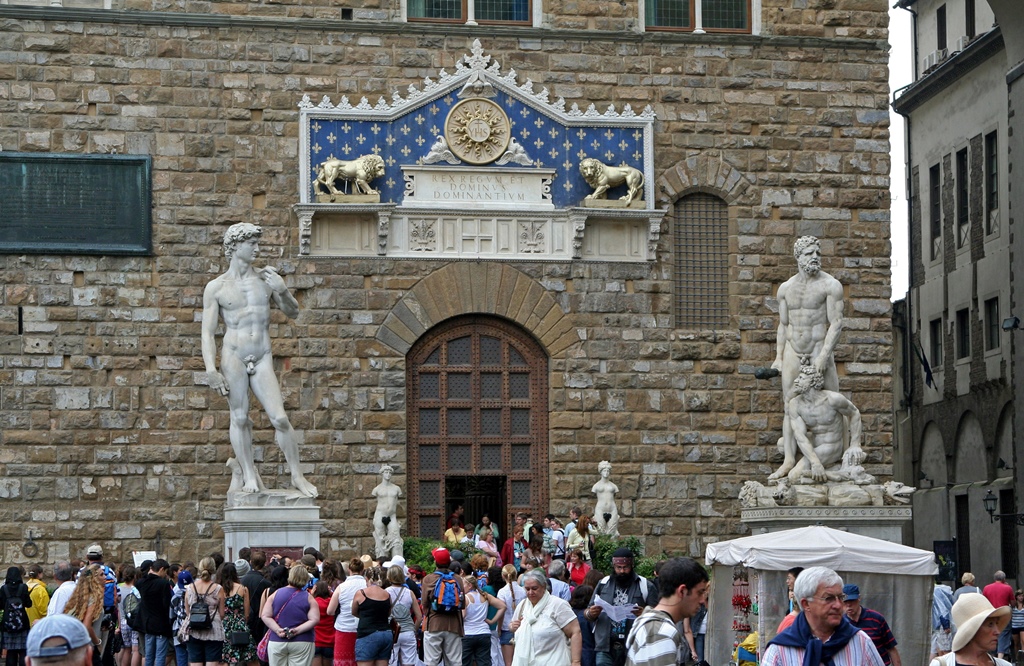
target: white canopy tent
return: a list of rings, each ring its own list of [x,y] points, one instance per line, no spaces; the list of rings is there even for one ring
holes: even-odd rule
[[[779,623],[787,613],[788,601],[785,581],[786,571],[794,567],[826,566],[838,572],[845,582],[860,585],[862,605],[879,612],[886,618],[897,641],[902,664],[923,664],[929,652],[931,606],[934,578],[938,571],[934,553],[821,526],[811,526],[736,539],[707,545],[705,561],[712,569],[712,591],[710,595],[708,629],[706,639],[706,659],[714,666],[725,666],[731,658],[734,641],[742,638],[733,628],[733,574],[736,566],[746,568],[751,599],[759,606],[759,615],[750,617],[751,631],[758,631],[761,652],[775,633]]]

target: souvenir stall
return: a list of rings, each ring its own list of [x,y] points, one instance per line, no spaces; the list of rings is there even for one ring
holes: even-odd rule
[[[761,654],[787,612],[789,604],[786,583],[786,571],[794,567],[826,566],[838,572],[845,582],[860,585],[862,605],[879,612],[887,619],[897,641],[902,664],[924,664],[929,648],[930,628],[933,582],[938,569],[933,553],[877,539],[820,526],[812,526],[752,536],[707,545],[705,560],[712,573],[705,655],[712,666],[726,666],[732,659],[734,648],[757,631],[757,654]]]

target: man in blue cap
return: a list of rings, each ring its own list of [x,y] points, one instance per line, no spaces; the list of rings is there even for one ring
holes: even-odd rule
[[[26,666],[89,666],[92,662],[93,647],[89,634],[82,622],[70,615],[59,614],[48,616],[37,621],[31,628],[27,637],[26,652]]]
[[[862,606],[860,602],[860,593],[859,586],[854,584],[846,584],[843,588],[845,613],[853,625],[865,632],[871,639],[886,666],[901,666],[901,662],[897,647],[897,643],[886,620],[880,613]]]

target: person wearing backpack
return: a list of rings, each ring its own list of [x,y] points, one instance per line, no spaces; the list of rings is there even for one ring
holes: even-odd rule
[[[626,641],[626,666],[675,666],[682,640],[677,624],[697,614],[706,597],[709,579],[708,573],[700,564],[687,557],[678,557],[666,561],[660,568],[658,574],[659,601],[656,606],[647,608],[634,623]]]
[[[3,635],[2,646],[6,653],[6,666],[24,666],[25,658],[26,642],[30,626],[26,609],[32,607],[33,603],[27,585],[23,582],[21,568],[12,566],[7,571],[5,583],[0,589],[0,607],[4,612],[3,619],[0,625]]]
[[[186,589],[185,595],[186,621],[178,632],[187,634],[189,662],[192,666],[200,666],[204,664],[221,664],[224,637],[223,620],[226,600],[223,588],[212,579],[217,568],[215,560],[208,556],[201,560],[199,566],[199,579]],[[158,660],[157,666],[163,666],[163,662]],[[148,660],[149,654],[148,648],[146,652]]]
[[[600,581],[595,588],[594,598],[587,610],[587,618],[594,626],[596,662],[598,666],[622,666],[625,662],[626,653],[625,642],[633,623],[633,619],[625,619],[614,623],[596,602],[596,598],[602,598],[608,605],[633,607],[633,613],[638,616],[643,608],[656,605],[658,601],[658,592],[655,586],[646,579],[636,574],[633,567],[634,555],[628,548],[622,547],[615,550],[612,555],[613,573]]]
[[[136,585],[141,599],[137,611],[139,618],[133,618],[132,628],[144,634],[144,644],[145,666],[164,666],[167,655],[170,651],[173,633],[170,614],[172,592],[170,584],[167,578],[168,562],[162,559],[153,560],[150,570]]]
[[[427,666],[438,666],[443,661],[447,664],[461,664],[463,651],[462,640],[464,629],[462,610],[465,606],[465,591],[459,576],[449,571],[451,556],[447,548],[438,548],[431,552],[436,566],[436,571],[426,576],[423,581],[424,633],[424,661]]]
[[[136,567],[127,564],[122,571],[122,583],[119,587],[120,599],[118,611],[119,623],[118,630],[121,636],[123,648],[118,654],[119,666],[140,666],[142,658],[139,646],[139,634],[132,625],[137,625],[140,618],[141,595],[135,585],[138,573]]]

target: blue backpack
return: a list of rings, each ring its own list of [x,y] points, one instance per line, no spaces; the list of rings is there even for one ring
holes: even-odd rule
[[[438,578],[434,586],[431,608],[436,611],[448,613],[459,611],[465,607],[465,600],[463,591],[453,573],[449,572],[438,572]]]

